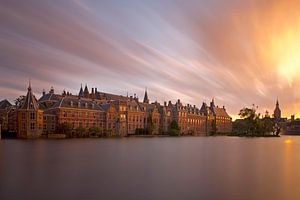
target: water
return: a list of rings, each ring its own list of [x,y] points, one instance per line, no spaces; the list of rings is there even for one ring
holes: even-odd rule
[[[169,138],[133,138],[111,139],[81,139],[59,140],[0,140],[0,199],[50,199],[124,199],[136,200],[157,199],[262,199],[300,199],[300,137],[284,136],[280,138],[246,138],[224,137],[191,137]]]

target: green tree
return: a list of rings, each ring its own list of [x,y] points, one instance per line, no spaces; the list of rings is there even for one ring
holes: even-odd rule
[[[179,136],[180,134],[180,129],[178,124],[176,120],[174,120],[170,123],[169,130],[169,134],[172,136]]]
[[[81,126],[80,126],[76,128],[75,131],[77,137],[86,137],[86,128],[85,128]]]
[[[236,120],[233,125],[234,132],[238,134],[243,134],[255,136],[264,136],[267,134],[271,134],[273,130],[274,125],[273,121],[270,117],[268,111],[266,111],[265,116],[261,118],[261,114],[256,112],[258,108],[259,107],[256,106],[256,108],[254,104],[252,108],[244,108],[240,110],[239,115],[241,119],[242,120]]]
[[[102,130],[100,127],[93,126],[95,127],[90,127],[88,131],[90,137],[91,136],[99,136],[97,137],[101,136]]]
[[[152,119],[152,117],[149,117],[147,120],[147,124],[146,133],[150,135],[152,135],[155,127],[154,126]]]
[[[58,124],[56,127],[56,131],[55,129],[56,134],[64,134],[68,137],[71,137],[72,135],[72,125],[68,123],[60,123],[62,124]]]

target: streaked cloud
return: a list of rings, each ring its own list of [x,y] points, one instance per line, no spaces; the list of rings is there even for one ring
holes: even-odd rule
[[[35,92],[39,95],[43,88],[48,89],[52,84],[59,93],[64,89],[76,93],[81,83],[88,83],[90,87],[97,86],[99,90],[126,95],[127,91],[131,94],[136,93],[142,98],[144,88],[148,87],[151,99],[160,101],[182,99],[182,101],[200,106],[202,101],[209,101],[213,96],[220,106],[225,105],[231,114],[236,115],[239,109],[254,103],[260,106],[261,110],[273,110],[276,98],[278,97],[284,114],[300,113],[300,94],[297,90],[300,86],[300,13],[300,2],[279,0],[193,0],[189,1],[177,0],[111,0],[107,1],[79,0],[55,0],[51,1],[41,0],[2,0],[0,7],[0,99],[7,98],[11,100],[25,92],[28,78],[31,77]]]

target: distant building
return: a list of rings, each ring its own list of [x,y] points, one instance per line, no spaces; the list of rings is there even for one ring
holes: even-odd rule
[[[92,88],[90,93],[86,84],[83,90],[82,84],[77,96],[65,91],[61,94],[55,94],[53,86],[47,94],[44,90],[42,96],[38,101],[35,97],[32,91],[31,85],[29,85],[27,94],[21,106],[12,108],[11,103],[4,101],[0,106],[1,109],[5,103],[10,108],[8,113],[6,110],[6,124],[9,124],[7,119],[17,119],[15,124],[9,129],[18,131],[18,137],[23,138],[34,138],[44,136],[55,133],[59,124],[69,124],[72,130],[70,137],[76,135],[76,130],[79,128],[86,130],[94,128],[101,131],[100,135],[107,136],[125,136],[138,134],[142,133],[155,135],[168,134],[171,122],[175,120],[179,126],[181,135],[210,135],[215,126],[215,133],[227,133],[231,132],[232,126],[232,119],[227,113],[225,107],[220,107],[215,105],[213,99],[208,107],[205,102],[200,109],[194,105],[188,104],[184,106],[180,100],[173,104],[171,101],[162,105],[157,102],[150,103],[147,88],[142,103],[137,96],[125,96],[101,92],[94,88]]]
[[[280,121],[281,117],[281,109],[279,107],[279,103],[277,98],[276,105],[274,112],[274,118],[276,121]]]

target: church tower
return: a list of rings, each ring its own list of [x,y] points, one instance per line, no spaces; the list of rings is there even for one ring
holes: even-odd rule
[[[277,98],[276,105],[274,112],[274,117],[276,120],[280,120],[281,118],[281,111],[279,107],[279,103]]]
[[[147,88],[146,87],[145,91],[143,103],[145,103],[149,104],[149,100],[147,92]]]
[[[43,110],[39,109],[39,106],[35,97],[32,92],[31,85],[29,81],[29,84],[27,94],[23,101],[23,102],[17,111],[18,115],[18,137],[21,138],[37,138],[41,136],[43,132]]]

